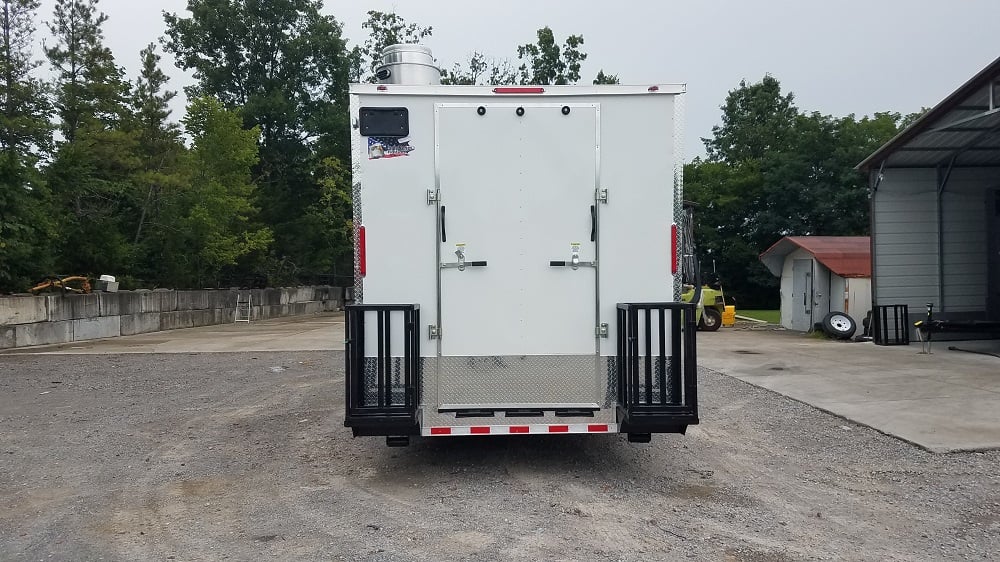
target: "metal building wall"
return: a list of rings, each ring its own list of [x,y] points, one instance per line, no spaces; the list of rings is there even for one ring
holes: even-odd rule
[[[943,169],[887,169],[873,196],[873,256],[874,298],[878,305],[907,304],[912,315],[922,315],[926,304],[933,303],[936,311],[954,318],[977,318],[985,315],[988,269],[986,195],[988,189],[1000,183],[1000,169],[955,169],[948,177]],[[940,220],[938,190],[943,182],[944,188],[940,196]]]

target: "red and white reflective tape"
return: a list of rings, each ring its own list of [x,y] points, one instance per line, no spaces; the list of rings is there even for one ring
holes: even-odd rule
[[[593,433],[618,433],[618,425],[597,423],[585,424],[542,424],[508,425],[458,426],[442,426],[422,427],[422,436],[446,436],[536,434],[570,434]]]

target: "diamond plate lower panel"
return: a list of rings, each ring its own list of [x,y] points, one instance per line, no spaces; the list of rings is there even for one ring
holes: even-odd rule
[[[580,356],[500,356],[427,358],[424,368],[422,426],[471,426],[489,424],[567,423],[573,420],[594,423],[616,423],[617,375],[613,365],[614,357]],[[441,404],[477,404],[485,406],[503,404],[578,404],[582,403],[598,404],[602,409],[597,411],[592,418],[574,418],[556,417],[552,411],[546,412],[544,416],[524,418],[507,418],[501,412],[492,418],[456,418],[455,414],[437,412]]]
[[[592,355],[578,356],[493,356],[471,357],[439,357],[438,372],[439,404],[475,404],[479,405],[502,404],[566,404],[599,403],[604,394],[604,388],[598,388],[598,372],[604,374],[605,368],[598,369],[599,357]]]

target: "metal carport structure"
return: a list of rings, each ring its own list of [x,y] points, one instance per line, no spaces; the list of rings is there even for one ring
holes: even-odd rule
[[[924,316],[926,304],[933,304],[936,318],[955,322],[984,321],[1000,322],[1000,57],[858,165],[857,169],[868,173],[871,191],[873,305],[908,305],[911,322]]]

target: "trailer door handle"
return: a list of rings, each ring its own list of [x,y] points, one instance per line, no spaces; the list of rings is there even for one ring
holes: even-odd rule
[[[592,228],[591,233],[591,242],[595,242],[596,240],[597,220],[596,205],[590,205],[591,220],[591,224]]]
[[[596,261],[577,261],[575,267],[573,262],[569,261],[557,260],[552,260],[549,264],[550,267],[570,267],[574,269],[578,269],[580,267],[596,267]]]
[[[446,207],[442,205],[440,210],[441,216],[441,230],[442,242],[447,242],[446,229]]]

